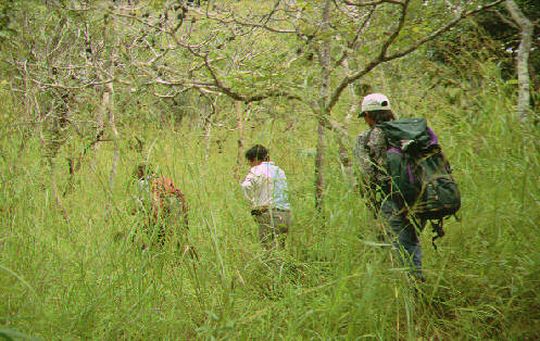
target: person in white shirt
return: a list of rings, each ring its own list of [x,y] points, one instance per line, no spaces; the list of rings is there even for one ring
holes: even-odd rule
[[[291,223],[291,215],[290,204],[288,198],[288,189],[287,180],[284,171],[273,163],[269,158],[268,151],[264,146],[257,144],[248,150],[244,155],[252,167],[244,180],[241,184],[244,194],[251,204],[251,213],[259,226],[259,238],[264,247],[269,250],[285,247],[285,239]]]

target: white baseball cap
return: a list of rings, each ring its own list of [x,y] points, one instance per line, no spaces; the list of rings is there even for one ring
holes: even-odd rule
[[[364,97],[361,105],[362,112],[359,116],[363,116],[363,113],[366,112],[378,110],[390,110],[391,108],[390,103],[387,97],[380,93],[374,93],[368,95]]]

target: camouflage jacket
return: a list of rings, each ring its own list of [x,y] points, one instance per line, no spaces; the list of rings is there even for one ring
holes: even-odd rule
[[[362,191],[364,194],[368,190],[383,186],[388,182],[389,178],[386,169],[386,157],[387,143],[383,131],[379,128],[376,127],[362,133],[358,136],[354,150],[355,159],[359,167],[361,174],[361,179]]]

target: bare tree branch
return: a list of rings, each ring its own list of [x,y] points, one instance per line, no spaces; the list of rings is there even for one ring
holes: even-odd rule
[[[343,63],[354,49],[360,37],[366,28],[367,28],[375,10],[374,6],[368,13],[365,19],[356,31],[354,37],[347,44],[347,48],[343,53],[343,54],[340,58],[339,57],[335,63],[335,67],[342,65]]]
[[[75,90],[82,89],[99,85],[103,85],[111,83],[115,80],[113,79],[108,79],[101,81],[96,81],[87,83],[77,86],[70,86],[57,83],[48,83],[42,82],[36,79],[32,79],[30,80],[43,88],[53,88],[69,90]]]
[[[403,27],[405,22],[405,18],[407,13],[407,9],[409,4],[409,0],[405,0],[401,5],[400,3],[401,9],[401,11],[397,26],[395,30],[391,33],[387,40],[384,42],[379,55],[379,59],[384,60],[385,57],[388,49],[398,36],[400,33]]]
[[[381,64],[396,59],[401,58],[413,52],[426,43],[435,39],[452,28],[464,18],[475,14],[498,5],[506,0],[497,0],[493,2],[479,7],[473,10],[467,11],[462,10],[456,17],[443,26],[413,44],[407,48],[403,50],[387,56],[386,53],[389,46],[388,42],[395,39],[401,29],[399,24],[398,28],[383,45],[381,49],[381,53],[370,62],[361,70],[349,76],[344,77],[334,91],[328,104],[328,112],[330,112],[337,102],[348,85],[359,79]],[[406,14],[402,12],[402,18]]]
[[[232,18],[230,19],[226,18],[222,18],[216,13],[211,13],[207,8],[204,12],[199,10],[194,10],[210,19],[219,22],[226,25],[233,24],[245,27],[258,28],[266,30],[270,32],[282,34],[297,34],[297,30],[287,29],[283,29],[272,27],[268,25],[272,18],[277,12],[279,6],[282,0],[277,0],[274,4],[271,11],[269,13],[262,16],[263,19],[259,23],[255,22],[251,22],[238,19],[232,14],[228,15]]]
[[[462,10],[455,18],[429,35],[419,40],[414,44],[408,48],[400,52],[397,52],[392,55],[386,57],[384,61],[389,61],[395,59],[400,58],[414,51],[427,42],[431,41],[438,37],[452,28],[463,19],[498,5],[507,0],[497,0],[489,4],[481,6],[474,10],[468,11],[467,12]]]

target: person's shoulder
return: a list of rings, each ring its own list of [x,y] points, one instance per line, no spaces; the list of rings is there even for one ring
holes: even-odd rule
[[[153,180],[155,184],[165,185],[171,181],[170,179],[164,176],[159,176],[153,179]]]
[[[386,137],[384,132],[381,128],[377,127],[374,127],[371,132],[368,138],[367,144],[369,145],[372,150],[377,150],[381,151],[385,149],[386,143]]]
[[[384,133],[383,129],[377,126],[376,126],[371,129],[370,138],[371,139],[377,138],[384,135]]]
[[[366,139],[367,140],[371,133],[372,129],[367,129],[369,130],[366,130],[357,135],[357,139],[356,137],[357,143],[365,143]]]
[[[255,174],[256,174],[260,173],[263,167],[263,165],[261,164],[254,166],[250,168],[250,173]]]
[[[365,139],[368,135],[369,134],[369,130],[365,130],[367,131],[363,131],[357,135],[357,140],[361,140]]]
[[[170,192],[177,188],[176,187],[172,179],[168,177],[164,176],[159,176],[161,177],[157,177],[154,181],[154,185],[159,188],[158,189],[166,192]]]
[[[284,170],[273,161],[269,161],[264,163],[260,165],[264,167],[265,167],[266,171],[265,173],[268,174],[275,174],[277,173],[281,175],[279,176],[284,176],[285,174]]]

